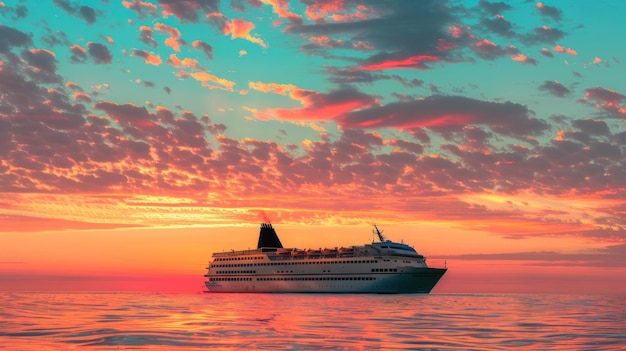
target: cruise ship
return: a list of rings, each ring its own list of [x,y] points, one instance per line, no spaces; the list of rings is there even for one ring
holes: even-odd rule
[[[448,269],[446,267],[434,268],[427,265],[425,257],[417,253],[413,246],[386,240],[381,231],[374,225],[374,232],[379,240],[366,245],[309,250],[283,247],[271,223],[261,225],[257,249],[214,253],[207,269],[205,285],[208,293],[429,293]]]

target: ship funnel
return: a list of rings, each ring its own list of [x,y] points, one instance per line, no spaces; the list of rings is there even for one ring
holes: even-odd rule
[[[274,229],[270,223],[262,223],[261,225],[259,238],[257,248],[261,248],[265,247],[270,248],[283,248],[283,247]]]

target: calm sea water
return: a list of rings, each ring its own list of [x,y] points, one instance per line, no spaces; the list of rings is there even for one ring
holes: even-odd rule
[[[432,295],[309,295],[287,294],[174,294],[0,293],[0,350],[226,350],[249,349],[286,350],[626,350],[626,296],[436,294]]]

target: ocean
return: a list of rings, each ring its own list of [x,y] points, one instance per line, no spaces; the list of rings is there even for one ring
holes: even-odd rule
[[[232,350],[249,349],[272,350],[610,350],[626,350],[626,295],[450,294],[413,295],[235,294],[92,293],[0,293],[0,350],[204,350]]]

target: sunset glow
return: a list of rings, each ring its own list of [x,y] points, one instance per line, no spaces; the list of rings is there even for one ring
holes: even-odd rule
[[[354,246],[371,241],[371,224],[376,223],[391,238],[408,242],[433,262],[451,268],[434,292],[521,291],[568,292],[584,284],[589,292],[626,292],[626,88],[623,81],[626,49],[611,43],[622,24],[623,4],[586,3],[584,12],[568,2],[452,2],[437,0],[359,1],[189,0],[182,2],[161,0],[107,1],[0,1],[0,277],[0,290],[135,290],[193,292],[201,290],[203,271],[213,251],[255,247],[259,222],[272,222],[286,247]]]

